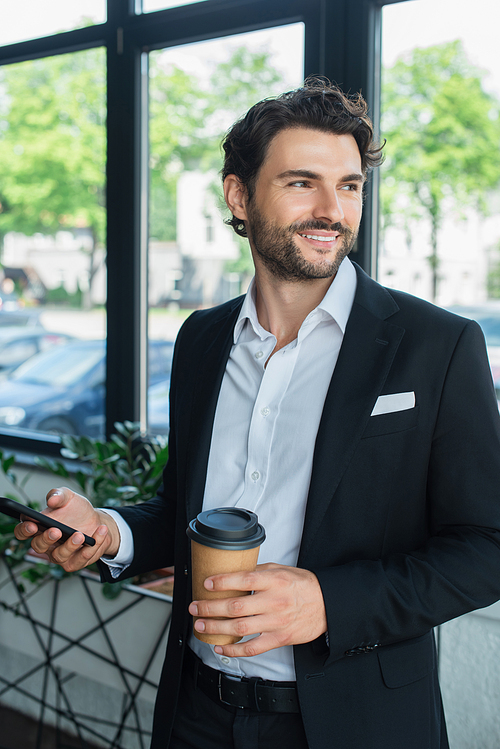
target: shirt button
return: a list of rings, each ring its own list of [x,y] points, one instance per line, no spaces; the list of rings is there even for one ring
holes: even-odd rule
[[[231,663],[230,658],[226,657],[221,657],[221,662],[227,665]]]
[[[255,353],[255,358],[258,359],[262,358],[264,354],[263,351],[259,351]]]
[[[263,417],[267,417],[268,416],[270,412],[270,408],[269,407],[265,407],[261,409],[261,414]]]
[[[258,471],[254,471],[251,475],[251,477],[253,481],[257,481],[260,477],[260,473]]]

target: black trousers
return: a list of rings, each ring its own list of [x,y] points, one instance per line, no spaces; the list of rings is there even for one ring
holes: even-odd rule
[[[168,749],[308,749],[303,724],[300,714],[285,714],[256,712],[243,708],[227,708],[214,702],[195,686],[193,676],[184,670],[173,732]]]

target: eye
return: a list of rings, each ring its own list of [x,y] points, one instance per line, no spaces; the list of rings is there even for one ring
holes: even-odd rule
[[[340,188],[341,190],[357,192],[360,190],[360,184],[356,183],[351,183],[353,184],[348,184],[344,185]]]
[[[309,187],[309,183],[307,181],[303,180],[296,180],[296,181],[289,183],[289,186],[295,187],[296,186],[302,188]]]

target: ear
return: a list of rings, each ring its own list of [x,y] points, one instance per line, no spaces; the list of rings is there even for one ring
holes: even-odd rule
[[[245,187],[236,175],[230,174],[225,178],[223,187],[225,201],[229,209],[234,216],[239,219],[246,220],[247,218],[246,204],[247,198],[247,192]]]

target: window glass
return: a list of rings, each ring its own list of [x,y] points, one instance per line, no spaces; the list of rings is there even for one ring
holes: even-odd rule
[[[104,432],[104,388],[102,379],[98,390],[89,387],[86,378],[105,357],[106,303],[105,236],[105,52],[100,48],[0,67],[0,231],[1,253],[0,286],[0,425],[44,431],[102,436]],[[29,347],[29,339],[37,345]]]
[[[218,304],[245,291],[253,273],[247,241],[240,238],[225,224],[219,173],[222,165],[220,143],[226,129],[260,99],[300,86],[303,78],[304,24],[287,26],[154,52],[150,54],[150,164],[149,331],[150,341],[173,341],[182,322],[194,309]],[[168,374],[153,382],[154,360],[150,357],[148,415],[150,432],[168,433]]]
[[[105,22],[106,18],[106,0],[1,0],[0,5],[0,45],[4,45],[50,35],[60,32],[71,30]]]
[[[478,0],[473,6],[466,0],[417,0],[386,6],[383,10],[382,134],[387,139],[385,164],[381,171],[381,224],[378,277],[382,283],[405,290],[445,306],[484,304],[491,296],[500,297],[500,227],[498,222],[500,167],[500,64],[496,24],[487,22],[493,12],[490,0]]]
[[[405,290],[479,322],[485,335],[494,380],[500,396],[500,62],[495,12],[489,0],[477,0],[473,6],[466,0],[419,0],[384,7],[383,19],[382,135],[387,138],[386,161],[381,171],[381,226],[377,277],[385,285]]]

